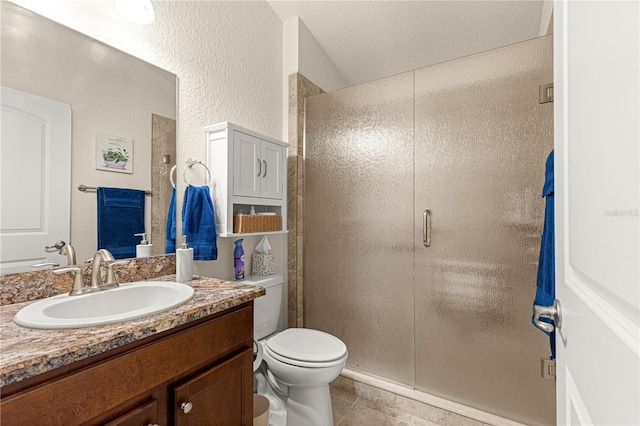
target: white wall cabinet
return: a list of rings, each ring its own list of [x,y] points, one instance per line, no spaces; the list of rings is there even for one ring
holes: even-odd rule
[[[273,212],[282,217],[283,230],[269,233],[285,233],[287,224],[287,143],[266,136],[228,122],[224,122],[205,127],[207,147],[207,161],[212,174],[212,197],[215,209],[217,231],[220,237],[229,237],[248,234],[233,234],[233,214],[242,211],[248,213],[252,205],[257,212]]]
[[[283,180],[282,169],[285,158],[283,154],[284,150],[283,146],[238,130],[233,130],[233,195],[237,196],[282,199],[285,186]]]

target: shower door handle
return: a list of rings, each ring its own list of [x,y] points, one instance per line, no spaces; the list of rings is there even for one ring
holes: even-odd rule
[[[425,247],[431,247],[431,210],[425,209],[423,213],[423,243]]]

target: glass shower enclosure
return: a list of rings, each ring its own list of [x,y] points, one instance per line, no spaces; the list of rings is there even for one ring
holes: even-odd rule
[[[529,424],[554,424],[555,383],[540,377],[540,358],[549,356],[548,339],[530,324],[544,207],[541,195],[545,160],[553,145],[553,103],[540,103],[539,87],[553,81],[551,35],[306,99],[305,118],[304,262],[305,326],[334,334],[346,343],[350,354],[347,368]]]

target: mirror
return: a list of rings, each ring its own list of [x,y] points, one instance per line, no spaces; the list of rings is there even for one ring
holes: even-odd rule
[[[83,263],[95,254],[97,247],[97,199],[95,191],[80,192],[77,186],[126,188],[146,190],[154,195],[145,197],[145,229],[153,244],[153,255],[164,254],[164,237],[167,209],[171,193],[169,173],[176,159],[176,76],[168,72],[9,2],[2,1],[1,12],[1,86],[67,104],[71,111],[70,235],[49,236],[48,246],[62,239],[75,248],[77,263]],[[126,154],[130,163],[124,168],[117,161],[108,165],[102,162],[100,152],[104,151],[105,138],[120,138],[127,142],[129,150]],[[13,151],[4,150],[3,162],[29,164],[29,158],[11,158]],[[17,194],[13,200],[3,199],[0,215],[4,216],[6,205],[22,203]],[[18,176],[12,176],[7,185],[21,185],[20,169],[16,169]],[[49,167],[38,158],[32,158],[31,163],[44,170]],[[52,258],[64,265],[66,257],[55,252]],[[14,244],[8,245],[3,238],[3,252],[12,251]],[[57,200],[53,199],[42,203],[54,207]],[[23,270],[34,270],[25,262]],[[7,227],[3,224],[3,236]]]

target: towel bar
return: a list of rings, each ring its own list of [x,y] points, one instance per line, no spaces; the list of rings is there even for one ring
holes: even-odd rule
[[[83,184],[80,184],[77,188],[79,191],[84,192],[96,192],[98,188],[97,187],[93,187],[87,186]],[[153,194],[152,191],[145,190],[145,195],[150,196],[154,195]]]

